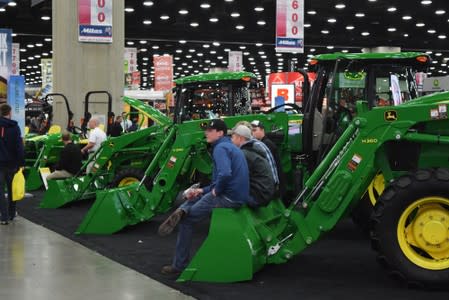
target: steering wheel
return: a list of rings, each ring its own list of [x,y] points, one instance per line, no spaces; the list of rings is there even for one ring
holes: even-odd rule
[[[279,105],[272,108],[266,111],[265,114],[267,114],[271,113],[280,108],[283,107],[287,106],[292,108],[298,112],[296,113],[301,113],[302,111],[302,110],[297,104],[293,103],[286,103]]]
[[[86,134],[80,127],[74,126],[73,126],[71,130],[72,133],[80,135],[81,138],[85,139],[87,138]]]

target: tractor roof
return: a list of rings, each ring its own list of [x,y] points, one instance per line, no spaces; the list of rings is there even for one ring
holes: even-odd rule
[[[248,72],[217,72],[213,73],[207,73],[189,76],[179,78],[174,81],[178,85],[193,83],[200,82],[221,81],[232,80],[241,80],[248,81],[256,78],[255,74]]]
[[[392,60],[411,59],[421,57],[427,57],[427,60],[430,61],[430,57],[426,53],[418,52],[393,52],[391,53],[340,53],[324,54],[318,55],[312,58],[312,60],[321,61],[334,61],[338,59],[359,60]]]

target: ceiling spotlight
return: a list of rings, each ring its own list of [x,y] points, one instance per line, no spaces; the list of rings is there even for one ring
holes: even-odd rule
[[[243,30],[245,27],[242,25],[238,25],[234,27],[239,30]]]
[[[368,32],[362,32],[361,35],[364,36],[368,36],[371,34]]]
[[[220,46],[220,43],[218,42],[214,42],[212,43],[214,46],[218,46],[216,47]]]
[[[255,7],[254,10],[258,12],[260,12],[264,11],[264,8],[262,7]]]
[[[184,44],[188,41],[184,40],[180,40],[179,42],[180,44]]]
[[[14,7],[17,6],[17,3],[13,1],[9,1],[11,2],[8,2],[8,6]]]
[[[42,16],[41,19],[45,21],[47,21],[51,19],[50,16]]]
[[[424,0],[420,2],[422,3],[420,4],[425,5],[429,5],[433,2],[430,0]]]
[[[195,22],[190,23],[190,26],[193,27],[198,27],[199,25],[199,23]]]
[[[214,23],[219,21],[219,19],[215,17],[211,18],[210,17],[209,21]]]
[[[258,21],[257,20],[257,24],[261,26],[267,25],[266,24],[266,22],[262,20]]]
[[[327,20],[327,22],[332,23],[334,23],[338,21],[334,18],[331,18]]]
[[[398,29],[392,27],[387,29],[389,32],[394,32]]]
[[[406,15],[401,18],[404,20],[410,20],[413,18],[411,16],[407,15]]]
[[[152,21],[150,20],[145,20],[144,19],[143,24],[148,25],[152,24]]]
[[[154,4],[153,1],[144,1],[143,4],[145,6],[152,6]]]
[[[134,12],[134,8],[127,7],[126,9],[125,7],[125,12]]]
[[[188,14],[189,12],[189,11],[185,9],[182,9],[178,11],[179,14],[184,15]]]
[[[435,14],[440,15],[442,15],[446,13],[446,11],[444,10],[437,10],[436,9]]]
[[[389,12],[393,12],[397,11],[397,8],[395,7],[390,7],[386,10]]]
[[[261,43],[258,43],[254,44],[258,47],[260,47],[264,45]]]
[[[312,15],[316,15],[317,12],[313,10],[309,10],[308,12],[307,10],[307,14]]]
[[[206,9],[210,8],[212,6],[210,4],[206,3],[202,3],[200,6],[201,8]]]
[[[343,9],[347,6],[345,4],[341,3],[339,4],[337,4],[336,3],[335,8],[339,9]]]
[[[168,20],[170,17],[167,15],[161,15],[160,18],[162,20]]]
[[[328,46],[325,48],[330,49],[334,49],[334,46]]]
[[[366,15],[363,13],[356,13],[355,16],[359,18],[363,17]]]
[[[240,16],[241,15],[237,12],[233,12],[232,14],[231,12],[231,17],[236,18]]]
[[[425,25],[425,23],[417,23],[416,26],[419,27],[424,27]]]
[[[352,30],[356,28],[355,27],[351,25],[350,25],[346,26],[347,31],[348,30]]]
[[[446,35],[439,35],[438,38],[441,39],[446,39],[447,38]]]
[[[304,27],[307,28],[311,27],[311,24],[307,23],[306,24],[305,22]]]
[[[435,34],[436,32],[436,30],[432,29],[430,29],[426,31],[430,34]]]
[[[321,33],[324,34],[329,34],[330,33],[329,30],[322,30]]]

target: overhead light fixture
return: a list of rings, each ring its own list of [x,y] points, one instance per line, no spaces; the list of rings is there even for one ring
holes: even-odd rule
[[[424,27],[425,25],[425,23],[419,22],[421,23],[417,23],[416,26],[419,27]]]
[[[167,15],[161,15],[160,18],[162,20],[168,20],[170,17]]]
[[[126,9],[125,7],[125,12],[134,12],[134,8],[127,7]]]
[[[435,34],[436,32],[436,30],[432,29],[430,29],[426,31],[430,34]]]
[[[334,18],[331,18],[326,21],[329,23],[334,23],[338,21]]]
[[[143,4],[145,6],[151,6],[155,3],[152,1],[144,1]]]
[[[394,32],[398,29],[392,27],[387,29],[389,32]]]
[[[8,2],[8,6],[14,7],[17,6],[17,3],[13,1],[9,1],[11,2]]]
[[[257,20],[257,24],[261,26],[267,25],[266,24],[266,22],[262,20],[259,20],[258,22]]]
[[[51,19],[50,16],[42,16],[41,19],[45,21],[47,21]]]
[[[184,44],[188,42],[185,40],[180,40],[179,42],[180,44]]]
[[[264,11],[264,8],[259,6],[260,7],[256,7],[253,9],[257,12],[261,12]]]
[[[407,15],[406,15],[401,18],[404,20],[410,20],[413,18],[411,16]]]
[[[179,14],[184,15],[188,14],[189,12],[189,11],[185,9],[182,9],[178,11]]]
[[[231,17],[236,18],[240,16],[240,13],[236,12],[232,12],[231,15]]]
[[[201,8],[206,9],[210,8],[212,6],[208,3],[202,3],[200,6]]]
[[[190,26],[193,27],[198,27],[199,25],[199,23],[195,22],[190,23]]]
[[[152,21],[150,20],[145,20],[144,19],[143,24],[148,25],[152,24]]]
[[[355,16],[359,18],[363,17],[366,15],[363,13],[356,13]]]
[[[364,36],[368,36],[371,34],[368,32],[362,32],[361,35]]]
[[[389,12],[393,12],[397,11],[397,8],[395,7],[390,7],[386,10]]]
[[[210,18],[209,21],[213,23],[217,22],[220,20],[218,18],[214,17],[212,18]]]
[[[238,25],[234,27],[239,30],[243,30],[245,27],[242,25]]]
[[[339,9],[343,9],[347,6],[345,4],[341,3],[338,4],[337,5],[336,3],[335,8]]]
[[[309,10],[308,12],[307,10],[307,14],[312,15],[316,15],[317,13],[317,12],[313,10]]]
[[[439,35],[438,38],[441,39],[445,39],[448,37],[445,35]]]
[[[446,11],[444,10],[437,10],[436,9],[435,14],[440,15],[442,15],[446,13]]]
[[[356,28],[355,27],[351,25],[350,25],[346,26],[347,31],[348,30],[352,30]]]
[[[420,2],[422,3],[420,4],[425,5],[429,5],[433,2],[430,0],[424,0]]]

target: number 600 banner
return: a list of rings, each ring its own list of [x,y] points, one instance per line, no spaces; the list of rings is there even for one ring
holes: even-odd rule
[[[78,0],[79,37],[79,41],[83,42],[112,43],[112,4],[113,0]]]
[[[276,52],[291,52],[304,53],[304,0],[277,0],[276,19]]]

